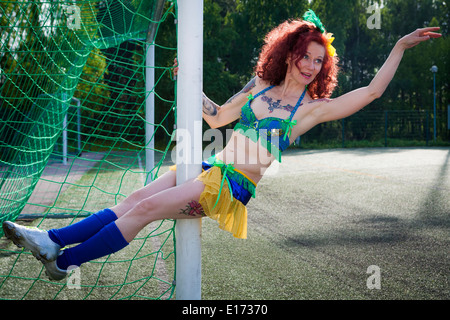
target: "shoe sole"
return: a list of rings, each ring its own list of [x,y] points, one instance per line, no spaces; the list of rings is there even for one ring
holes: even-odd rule
[[[45,254],[41,255],[40,251],[41,249],[40,247],[30,242],[22,235],[20,231],[16,229],[14,224],[6,220],[3,224],[3,228],[5,236],[14,243],[17,247],[21,248],[25,248],[31,251],[31,252],[35,258],[44,263],[50,262]]]

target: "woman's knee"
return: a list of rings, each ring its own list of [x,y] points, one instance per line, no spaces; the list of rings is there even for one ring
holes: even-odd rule
[[[145,199],[150,197],[164,190],[175,186],[176,182],[176,177],[174,172],[168,172],[170,173],[165,173],[162,177],[152,182],[151,184],[134,191],[124,200],[134,205]]]
[[[134,205],[138,203],[144,199],[144,191],[141,189],[140,189],[132,192],[125,200],[127,202]]]
[[[139,200],[135,205],[134,208],[137,213],[144,215],[146,215],[152,211],[154,211],[155,208],[157,208],[157,205],[152,197],[148,198],[147,198]]]

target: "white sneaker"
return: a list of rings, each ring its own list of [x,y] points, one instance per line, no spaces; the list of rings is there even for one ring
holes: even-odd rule
[[[6,220],[3,224],[4,233],[6,237],[19,247],[23,247],[31,251],[34,257],[41,261],[45,264],[56,260],[60,252],[61,247],[50,239],[47,231],[22,226]]]
[[[51,279],[49,280],[55,280],[57,281],[62,280],[67,276],[68,272],[59,268],[56,263],[56,261],[53,261],[49,262],[44,262],[44,264],[46,271],[45,271],[47,276]]]

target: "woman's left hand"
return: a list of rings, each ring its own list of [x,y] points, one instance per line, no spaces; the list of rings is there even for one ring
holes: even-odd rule
[[[418,29],[411,33],[401,38],[398,42],[405,49],[411,48],[415,46],[424,41],[426,41],[430,39],[431,38],[438,38],[442,36],[441,34],[432,31],[436,31],[440,30],[440,27],[428,27],[426,28],[422,28]]]

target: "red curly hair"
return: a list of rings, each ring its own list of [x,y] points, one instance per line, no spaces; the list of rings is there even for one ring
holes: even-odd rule
[[[293,60],[297,66],[306,53],[308,45],[313,41],[326,47],[327,41],[324,34],[312,23],[301,20],[290,20],[283,23],[268,33],[265,38],[265,42],[261,52],[255,69],[257,76],[273,85],[279,85],[285,78],[288,66],[286,60],[290,53]],[[312,99],[323,98],[329,98],[337,85],[338,64],[338,59],[336,55],[330,56],[327,50],[325,50],[325,56],[323,60],[322,67],[316,77],[308,86],[308,91]]]

